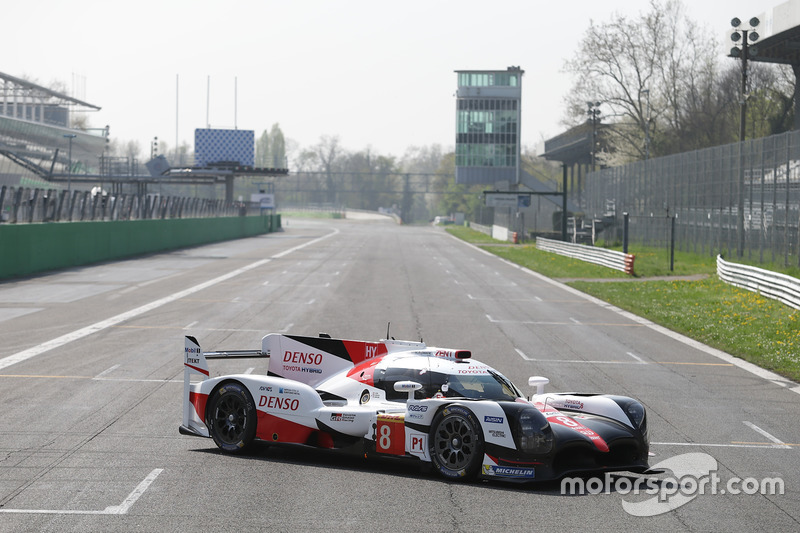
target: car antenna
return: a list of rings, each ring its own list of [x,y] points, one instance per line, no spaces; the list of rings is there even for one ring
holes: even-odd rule
[[[386,339],[396,340],[392,337],[390,337],[390,327],[391,321],[387,322],[387,328]]]

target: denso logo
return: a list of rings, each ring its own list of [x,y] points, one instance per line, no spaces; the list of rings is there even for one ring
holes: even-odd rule
[[[415,405],[411,404],[413,405],[408,405],[408,411],[415,412],[420,412],[422,413],[427,412],[429,406],[425,405]]]
[[[297,399],[284,398],[272,396],[265,396],[261,395],[259,402],[259,407],[265,407],[271,409],[287,410],[296,411],[299,406],[299,400]]]
[[[314,353],[296,352],[286,351],[284,355],[284,362],[289,362],[302,364],[319,365],[321,364],[323,356],[321,353]]]

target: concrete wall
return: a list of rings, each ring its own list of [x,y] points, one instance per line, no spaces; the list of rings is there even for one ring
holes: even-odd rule
[[[24,224],[0,224],[0,279],[28,275],[45,271],[210,243],[247,237],[277,231],[281,226],[280,215],[263,216],[121,221]]]

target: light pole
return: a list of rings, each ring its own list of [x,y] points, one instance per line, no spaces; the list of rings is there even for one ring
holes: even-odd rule
[[[649,160],[650,146],[650,93],[649,89],[643,89],[640,93],[646,96],[646,104],[645,127],[645,160]]]
[[[587,102],[588,108],[588,115],[589,115],[592,127],[591,138],[591,167],[593,173],[595,171],[596,159],[597,137],[597,125],[599,121],[600,113],[599,107],[602,102],[593,102]]]
[[[745,244],[744,223],[744,143],[746,136],[746,112],[747,90],[747,61],[751,54],[756,55],[755,47],[749,48],[748,41],[755,42],[760,37],[755,28],[761,23],[756,16],[749,20],[750,28],[740,28],[741,22],[739,18],[734,18],[730,21],[733,28],[731,36],[732,41],[737,44],[731,50],[731,57],[739,57],[742,61],[742,78],[740,108],[739,154],[738,214],[737,228],[738,236],[738,257],[743,257]],[[738,43],[741,39],[741,49]]]
[[[76,134],[64,134],[63,137],[68,138],[69,142],[68,155],[68,197],[72,189],[71,188],[72,163],[72,143],[74,138],[76,138]]]

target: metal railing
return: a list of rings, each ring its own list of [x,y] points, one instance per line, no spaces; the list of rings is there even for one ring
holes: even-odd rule
[[[621,271],[631,275],[634,275],[634,255],[612,250],[580,244],[576,244],[537,237],[536,242],[537,249],[577,259]]]
[[[725,261],[721,256],[717,256],[717,273],[719,278],[729,284],[760,294],[765,297],[777,300],[796,309],[800,309],[800,280],[791,276],[755,267]]]
[[[256,215],[260,214],[260,205],[255,202],[227,202],[220,200],[203,198],[153,195],[119,194],[121,195],[93,194],[89,191],[63,191],[1,186],[0,191],[0,223],[12,224],[46,222],[94,221],[218,217]]]

